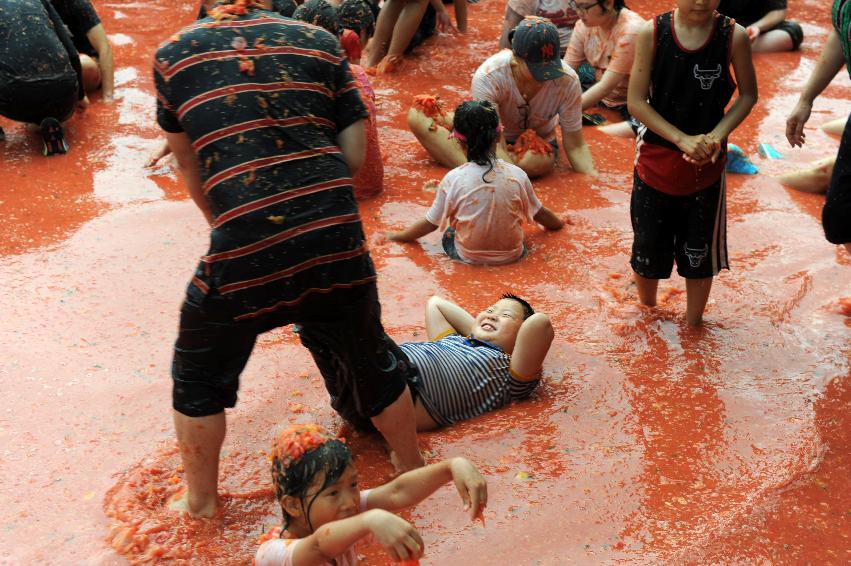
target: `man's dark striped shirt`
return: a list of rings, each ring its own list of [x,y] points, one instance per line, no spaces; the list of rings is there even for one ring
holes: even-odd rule
[[[364,241],[363,230],[351,186],[351,174],[336,143],[337,133],[368,115],[335,38],[322,29],[260,10],[232,20],[203,19],[187,27],[158,49],[154,63],[159,125],[168,132],[186,132],[199,158],[202,188],[214,217],[209,252],[201,260],[187,292],[198,301],[213,291],[226,298],[235,320],[246,320],[296,306],[308,294],[375,281],[375,272]]]

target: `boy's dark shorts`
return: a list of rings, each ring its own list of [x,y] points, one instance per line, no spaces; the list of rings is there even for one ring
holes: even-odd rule
[[[635,173],[630,207],[634,238],[630,265],[638,275],[650,279],[666,279],[670,277],[675,259],[678,273],[682,277],[696,279],[716,276],[721,269],[728,269],[726,242],[726,181],[723,172],[717,183],[698,192],[684,196],[675,196],[661,192],[649,186]]]
[[[255,323],[234,322],[227,311],[225,299],[215,294],[208,295],[201,303],[194,302],[190,294],[182,307],[180,326],[172,368],[174,409],[188,417],[201,417],[216,414],[236,405],[240,374],[248,360],[258,335],[275,327],[295,323],[301,325],[299,333],[303,344],[309,349],[324,378],[334,408],[345,418],[361,428],[371,428],[370,418],[378,414],[399,397],[413,372],[401,351],[384,332],[380,319],[380,307],[375,283],[310,295],[295,309]]]
[[[851,117],[848,118],[842,137],[830,184],[828,188],[825,202],[822,213],[822,220],[826,238],[830,242],[836,244],[843,244],[851,242]]]
[[[790,37],[792,41],[792,50],[797,50],[800,46],[803,40],[803,29],[798,22],[790,20],[785,20],[768,31],[778,30],[786,32]]]

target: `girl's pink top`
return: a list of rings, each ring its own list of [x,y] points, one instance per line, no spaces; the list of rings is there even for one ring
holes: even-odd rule
[[[354,178],[353,184],[355,198],[359,200],[374,196],[382,192],[384,171],[383,163],[379,145],[376,122],[377,116],[377,110],[375,104],[375,94],[372,88],[367,75],[363,68],[358,65],[350,64],[351,72],[360,92],[362,100],[367,107],[369,115],[366,125],[366,153],[364,163]]]

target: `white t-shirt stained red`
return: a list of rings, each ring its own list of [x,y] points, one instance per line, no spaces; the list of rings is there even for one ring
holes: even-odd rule
[[[499,264],[514,262],[523,255],[523,222],[527,220],[531,222],[542,207],[525,172],[515,165],[496,158],[493,170],[488,171],[489,167],[469,162],[450,171],[441,181],[433,205],[424,218],[429,222],[439,226],[442,232],[448,225],[456,229],[455,242],[456,250],[463,260],[472,263]]]

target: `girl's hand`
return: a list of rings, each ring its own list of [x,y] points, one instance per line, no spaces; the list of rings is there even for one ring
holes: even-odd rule
[[[375,509],[364,513],[364,522],[375,538],[393,560],[398,561],[421,557],[424,549],[424,543],[415,528],[406,521],[391,513],[380,509]]]
[[[471,520],[475,519],[484,509],[487,503],[487,486],[485,478],[480,474],[473,464],[464,458],[456,457],[451,460],[450,464],[450,468],[454,482],[464,504],[464,509],[470,511],[470,516]]]
[[[812,108],[812,104],[802,100],[799,100],[796,106],[787,118],[786,125],[786,137],[792,147],[802,147],[805,142],[806,135],[803,131],[804,126],[810,116]]]

